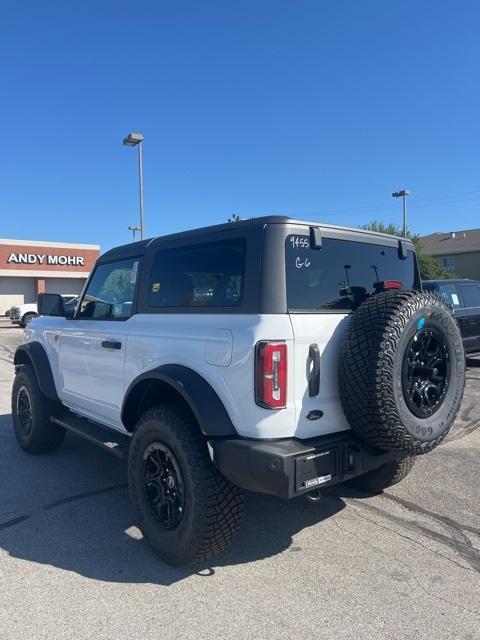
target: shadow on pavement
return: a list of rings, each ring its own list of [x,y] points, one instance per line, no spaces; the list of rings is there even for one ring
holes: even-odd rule
[[[21,451],[14,440],[9,414],[0,417],[0,507],[4,513],[4,505],[12,495],[29,496],[33,489],[40,497],[37,502],[33,499],[26,508],[22,500],[13,506],[7,517],[0,517],[0,547],[13,557],[70,571],[96,580],[130,583],[150,583],[167,586],[194,574],[209,577],[215,574],[215,567],[243,564],[270,557],[289,549],[297,552],[299,547],[292,547],[292,537],[299,531],[334,515],[345,507],[343,500],[335,495],[326,496],[317,504],[311,504],[302,499],[287,501],[259,494],[247,494],[242,526],[232,546],[220,556],[211,561],[186,568],[176,568],[163,563],[150,549],[134,526],[127,492],[125,465],[92,445],[70,435],[57,453],[43,456],[30,456]],[[72,479],[77,481],[82,490],[75,491]],[[47,493],[39,491],[38,487],[47,488]]]

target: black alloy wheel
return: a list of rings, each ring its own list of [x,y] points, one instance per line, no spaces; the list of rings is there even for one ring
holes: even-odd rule
[[[53,451],[61,445],[65,436],[65,429],[53,423],[51,419],[59,409],[58,404],[46,398],[41,391],[38,382],[35,372],[29,364],[18,365],[12,388],[11,403],[13,429],[18,442],[22,449],[31,454],[45,453]]]
[[[178,526],[183,516],[185,507],[185,491],[183,477],[175,456],[167,446],[161,443],[152,443],[145,451],[144,456],[143,477],[145,496],[154,517],[163,529],[172,530]]]
[[[136,427],[129,450],[128,475],[129,490],[136,523],[145,539],[164,560],[175,565],[184,565],[204,560],[218,554],[230,544],[239,527],[243,506],[242,491],[221,475],[211,460],[207,441],[189,408],[181,402],[155,406],[148,409],[143,413]]]
[[[434,414],[441,406],[447,393],[450,377],[450,365],[448,347],[442,334],[434,329],[430,328],[423,328],[412,337],[405,352],[402,369],[402,383],[405,402],[412,413],[419,418],[424,419]]]
[[[27,437],[30,433],[32,429],[32,423],[33,419],[32,410],[32,404],[30,394],[26,386],[22,385],[18,390],[17,401],[17,410],[19,429],[23,436]]]

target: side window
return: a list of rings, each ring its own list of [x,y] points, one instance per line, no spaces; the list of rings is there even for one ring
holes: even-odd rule
[[[77,313],[77,318],[102,320],[111,319],[120,320],[129,318],[132,313],[134,292],[138,267],[140,259],[128,259],[97,266],[86,290]]]
[[[154,257],[152,269],[150,276],[148,297],[150,306],[157,307],[230,307],[240,305],[242,301],[244,278],[246,242],[242,238],[220,241],[162,250],[158,251]]]
[[[472,283],[460,283],[459,285],[461,294],[465,307],[480,307],[480,289],[479,285]]]
[[[438,292],[444,299],[448,304],[454,308],[458,308],[462,306],[461,305],[456,285],[452,284],[445,285],[441,285],[438,290]]]

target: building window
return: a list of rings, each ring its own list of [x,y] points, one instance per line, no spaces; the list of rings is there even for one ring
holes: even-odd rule
[[[448,272],[454,272],[455,270],[455,257],[453,256],[444,256],[442,259],[442,265],[444,270]]]

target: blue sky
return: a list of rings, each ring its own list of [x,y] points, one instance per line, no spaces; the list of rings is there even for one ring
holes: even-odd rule
[[[480,37],[480,3],[473,1],[320,0],[159,1],[2,1],[0,8],[1,123],[3,143],[0,177],[0,237],[101,243],[103,249],[129,241],[128,225],[138,223],[136,150],[121,146],[122,137],[132,130],[145,134],[144,153],[146,234],[150,236],[225,221],[233,212],[246,217],[277,213],[354,226],[376,219],[401,223],[401,205],[390,193],[405,186],[413,191],[409,201],[410,228],[420,233],[480,226]]]

